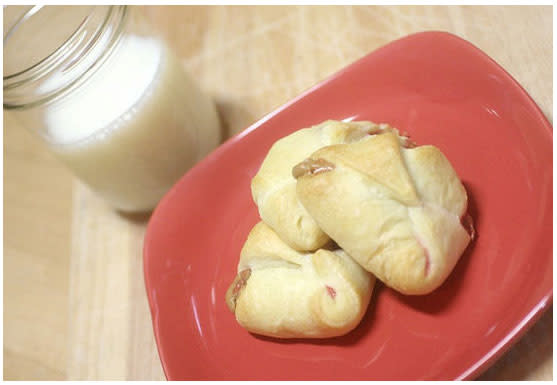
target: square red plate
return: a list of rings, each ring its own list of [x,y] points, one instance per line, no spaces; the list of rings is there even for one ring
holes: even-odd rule
[[[425,32],[403,38],[376,50],[226,142],[184,176],[162,200],[152,216],[145,236],[144,253],[145,280],[160,357],[168,379],[288,380],[467,379],[475,377],[516,340],[552,302],[552,128],[535,103],[511,76],[477,48],[456,36],[440,32]],[[251,227],[259,220],[250,192],[250,182],[270,146],[278,139],[298,129],[329,119],[348,119],[386,122],[408,133],[417,143],[437,145],[452,163],[467,188],[478,237],[461,258],[450,277],[441,288],[428,296],[404,297],[379,284],[365,318],[355,330],[344,337],[315,341],[305,340],[283,341],[251,335],[238,325],[224,303],[225,290],[235,275],[239,252]]]

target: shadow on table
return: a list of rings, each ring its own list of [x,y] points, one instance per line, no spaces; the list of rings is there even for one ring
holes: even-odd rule
[[[116,211],[118,215],[122,218],[127,220],[135,224],[147,224],[151,216],[152,212],[152,211],[143,212],[131,213],[119,211]]]
[[[245,129],[254,122],[254,116],[250,111],[241,104],[233,100],[221,98],[214,98],[221,125],[221,143]]]

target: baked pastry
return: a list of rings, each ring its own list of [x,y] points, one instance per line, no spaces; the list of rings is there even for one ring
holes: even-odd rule
[[[461,223],[467,209],[467,194],[454,169],[438,148],[428,145],[408,149],[393,132],[386,132],[379,135],[370,136],[353,143],[328,146],[318,150],[292,170],[297,179],[297,196],[299,200],[321,229],[362,266],[387,285],[404,294],[426,294],[439,287],[452,270],[471,238]]]
[[[281,338],[320,338],[337,336],[345,334],[357,326],[364,314],[370,300],[375,278],[363,269],[344,252],[340,249],[334,250],[320,249],[313,253],[305,253],[294,250],[285,243],[264,222],[259,222],[251,231],[242,250],[238,267],[238,274],[226,293],[226,302],[240,324],[249,331],[258,334]]]
[[[342,122],[329,120],[315,126],[297,131],[290,135],[279,140],[271,147],[258,172],[252,180],[251,186],[253,199],[258,208],[261,219],[277,233],[284,242],[298,250],[315,250],[329,242],[329,237],[319,227],[298,200],[296,196],[296,181],[292,175],[292,168],[318,149],[332,144],[356,142],[369,135],[373,135],[385,131],[389,131],[398,134],[396,130],[385,124],[380,125],[370,122]],[[401,142],[407,139],[400,137]]]

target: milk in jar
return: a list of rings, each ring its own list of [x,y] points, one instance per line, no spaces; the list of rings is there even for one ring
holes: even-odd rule
[[[177,60],[165,45],[154,39],[126,36],[107,63],[90,79],[90,83],[80,89],[71,97],[48,106],[45,115],[45,121],[55,153],[84,181],[117,208],[124,210],[146,210],[153,207],[163,195],[187,169],[199,160],[217,145],[219,139],[218,118],[214,105],[198,88],[184,72]]]
[[[40,106],[42,135],[56,155],[84,182],[114,207],[124,211],[146,211],[152,209],[171,186],[190,168],[218,145],[220,138],[219,118],[213,103],[184,71],[177,58],[164,41],[144,33],[134,33],[134,29],[127,27],[110,46],[110,52],[102,55],[94,50],[108,49],[108,41],[114,33],[107,32],[97,38],[97,45],[90,48],[89,55],[72,62],[59,73],[54,73],[35,87],[38,94],[47,95],[62,87],[72,70],[81,83],[61,97],[55,97]],[[78,77],[94,65],[98,66],[83,79]],[[95,62],[100,56],[103,60],[101,64]]]

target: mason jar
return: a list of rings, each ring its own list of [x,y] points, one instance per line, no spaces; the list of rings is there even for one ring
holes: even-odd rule
[[[219,118],[214,103],[184,71],[177,58],[164,40],[154,34],[142,16],[133,6],[22,6],[4,8],[4,64],[3,81],[4,109],[29,130],[38,135],[56,156],[93,190],[118,210],[135,212],[151,210],[170,187],[192,166],[218,145],[220,138]]]

